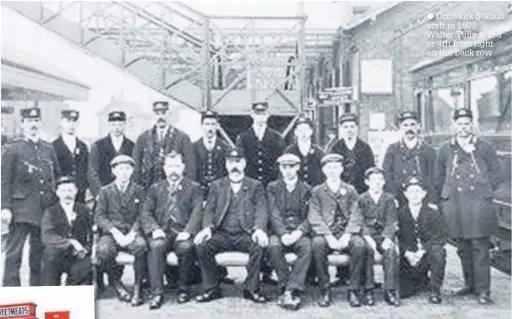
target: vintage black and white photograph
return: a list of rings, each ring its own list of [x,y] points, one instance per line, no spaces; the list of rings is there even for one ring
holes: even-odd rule
[[[1,1],[1,240],[0,287],[63,286],[94,286],[97,318],[349,318],[511,318],[511,311],[512,1]]]

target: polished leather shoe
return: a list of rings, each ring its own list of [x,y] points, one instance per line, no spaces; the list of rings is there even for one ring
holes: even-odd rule
[[[489,294],[485,293],[480,293],[477,299],[479,304],[484,305],[491,304],[492,302],[491,298],[490,298]]]
[[[264,296],[257,292],[251,292],[247,290],[244,290],[243,295],[244,299],[250,300],[256,303],[265,303],[269,300]]]
[[[131,300],[131,304],[134,308],[143,304],[143,300],[141,292],[141,286],[139,285],[135,285],[134,288]]]
[[[152,297],[149,302],[149,309],[152,310],[159,309],[161,306],[163,302],[163,296],[160,294]]]
[[[318,301],[318,305],[321,307],[327,307],[331,306],[332,302],[331,291],[330,289],[325,289],[322,294],[322,298]]]
[[[442,300],[440,293],[436,292],[432,292],[429,297],[428,301],[432,304],[439,304],[443,301]]]
[[[393,291],[387,290],[389,291],[385,291],[384,296],[385,301],[390,305],[392,306],[396,306],[396,307],[400,306],[400,302],[397,297],[395,292]]]
[[[229,285],[233,285],[235,284],[235,280],[231,278],[227,277],[222,277],[221,279],[221,283]]]
[[[347,298],[350,306],[353,307],[359,307],[361,306],[361,302],[359,297],[357,293],[354,291],[349,291],[348,294]]]
[[[220,289],[211,289],[201,294],[196,297],[196,301],[201,303],[205,302],[209,302],[213,300],[222,298],[222,295]]]
[[[332,287],[346,286],[348,285],[348,281],[349,280],[343,279],[338,278],[334,280],[330,285]]]
[[[116,293],[117,297],[120,301],[126,302],[130,302],[132,298],[131,294],[129,293],[125,287],[120,281],[116,281],[112,285]]]
[[[455,294],[457,296],[465,296],[469,295],[474,294],[474,289],[473,289],[470,287],[467,286],[461,289],[456,291]]]
[[[264,273],[262,276],[261,282],[265,284],[271,285],[274,286],[278,285],[278,282],[272,278],[270,274],[268,274]]]
[[[365,292],[365,296],[364,300],[366,305],[371,306],[375,305],[375,299],[374,301],[373,291],[371,290]]]
[[[299,297],[295,297],[292,291],[288,290],[286,290],[279,299],[277,303],[281,308],[289,310],[298,310],[301,301]]]
[[[182,304],[187,302],[194,297],[192,293],[188,291],[182,291],[178,294],[177,301],[180,304]]]

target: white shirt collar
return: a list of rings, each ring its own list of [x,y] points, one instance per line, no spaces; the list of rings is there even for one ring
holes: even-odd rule
[[[60,204],[65,213],[69,223],[72,223],[76,218],[76,214],[74,211],[74,202],[71,202],[67,204],[63,202],[60,202]]]
[[[72,152],[75,150],[76,146],[76,136],[74,135],[64,134],[60,135],[62,136],[63,141],[70,151]]]
[[[345,143],[347,147],[349,150],[353,150],[355,146],[355,145],[357,142],[357,138],[354,138],[350,140],[348,138],[344,138]]]
[[[403,139],[403,143],[405,144],[407,148],[412,149],[416,147],[419,143],[419,140],[416,136],[415,138],[411,140]]]
[[[231,187],[231,188],[235,194],[239,192],[242,186],[242,182],[238,183],[230,183]]]
[[[414,205],[414,206],[409,204],[409,209],[411,213],[411,214],[415,220],[417,220],[422,207],[422,205]]]
[[[375,203],[379,203],[378,202],[382,196],[383,192],[382,190],[379,194],[376,194],[372,192],[368,191],[368,193],[372,199]]]
[[[113,136],[115,135],[110,134],[111,141],[113,145],[115,150],[118,151],[119,151],[122,145],[124,138],[123,134],[118,137]]]
[[[121,183],[120,183],[116,181],[116,187],[117,187],[119,191],[126,191],[126,190],[128,187],[130,183],[129,181],[124,184],[124,189],[122,189]]]
[[[286,188],[289,192],[294,192],[292,191],[296,188],[298,181],[298,177],[297,177],[292,180],[288,180],[284,179],[283,180],[285,184]]]
[[[310,140],[305,142],[300,140],[297,140],[297,145],[300,152],[303,156],[306,156],[309,152],[311,148],[312,144],[312,143]]]
[[[212,148],[213,148],[216,143],[216,138],[218,138],[214,135],[211,139],[209,139],[206,137],[203,138],[203,142],[206,148],[208,149],[209,147]]]
[[[267,125],[259,125],[253,124],[253,129],[256,135],[260,141],[263,139],[264,134],[267,127]]]
[[[341,186],[341,180],[332,181],[330,180],[326,180],[327,187],[334,193],[336,193],[340,190]]]

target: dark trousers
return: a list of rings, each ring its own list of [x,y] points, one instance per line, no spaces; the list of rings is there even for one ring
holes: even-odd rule
[[[253,292],[259,291],[259,276],[264,249],[258,245],[253,241],[248,233],[242,232],[233,234],[222,231],[215,231],[211,239],[204,243],[196,246],[196,250],[202,276],[203,287],[205,291],[219,287],[219,281],[220,277],[218,271],[215,259],[215,254],[227,251],[239,251],[249,253],[249,261],[246,267],[247,271],[247,276],[244,285],[244,289]]]
[[[135,283],[136,285],[140,285],[146,270],[146,258],[147,246],[146,242],[142,236],[138,234],[132,243],[125,247],[119,246],[112,236],[113,235],[108,234],[100,237],[97,244],[97,257],[103,270],[107,273],[111,281],[121,280],[120,270],[115,260],[118,252],[126,252],[134,255],[135,259],[134,263]]]
[[[288,290],[296,290],[303,291],[306,277],[312,257],[311,239],[308,237],[302,237],[295,243],[289,246],[284,246],[281,241],[280,237],[273,235],[270,238],[270,244],[268,248],[268,254],[279,279],[279,286]],[[290,268],[284,256],[287,252],[292,252],[296,254],[297,258],[290,272]]]
[[[191,239],[184,241],[176,241],[176,235],[167,234],[168,237],[164,239],[150,239],[149,244],[148,262],[149,272],[152,294],[157,295],[163,293],[163,278],[166,266],[166,256],[170,251],[174,251],[178,258],[178,270],[179,268],[178,280],[179,290],[184,292],[189,290],[191,271],[193,269],[195,260],[194,249],[194,245]]]
[[[419,263],[414,267],[410,265],[407,259],[403,255],[400,261],[400,294],[402,298],[407,298],[427,288],[433,292],[439,292],[442,286],[444,280],[446,261],[446,251],[441,245],[435,245],[426,250],[426,251]],[[427,275],[430,270],[430,277]]]
[[[382,255],[382,263],[384,274],[384,290],[394,290],[398,289],[399,283],[399,257],[395,246],[387,250],[382,250],[381,245],[384,239],[382,236],[372,236],[377,245],[377,249],[378,253]],[[368,266],[368,274],[371,277],[367,279],[374,281],[374,268],[373,266],[375,262],[375,253],[372,248],[367,262]]]
[[[82,259],[78,259],[73,253],[73,249],[70,247],[66,249],[51,247],[45,247],[43,261],[43,286],[60,286],[61,282],[61,277],[63,273],[67,273],[66,285],[92,285],[92,266],[90,256],[87,256]]]
[[[40,234],[40,228],[31,224],[25,223],[15,223],[10,226],[9,232],[6,236],[5,253],[6,254],[4,267],[3,286],[7,287],[20,286],[20,268],[22,260],[23,248],[28,235],[29,237],[29,248],[30,286],[41,286],[41,272],[43,249]]]
[[[372,276],[373,270],[373,263],[369,264],[369,257],[372,252],[364,239],[358,235],[352,235],[348,247],[340,252],[348,252],[350,256],[350,276],[350,290],[360,290],[360,288],[368,289],[372,289],[374,285]],[[314,260],[316,265],[317,273],[321,290],[322,289],[327,289],[330,285],[330,280],[328,270],[328,254],[333,251],[328,245],[324,236],[314,236],[312,245]]]
[[[458,254],[461,260],[463,274],[466,286],[472,289],[476,293],[490,293],[490,257],[489,250],[490,240],[487,236],[486,238],[470,239],[457,239],[458,249]]]

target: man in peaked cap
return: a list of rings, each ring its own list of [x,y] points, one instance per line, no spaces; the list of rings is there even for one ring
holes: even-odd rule
[[[259,181],[245,176],[246,159],[241,148],[236,148],[229,151],[226,157],[226,165],[228,176],[215,181],[211,185],[203,215],[203,229],[197,235],[194,240],[203,281],[203,293],[196,298],[197,302],[207,302],[221,297],[218,270],[215,259],[215,254],[222,252],[235,250],[249,253],[249,261],[247,265],[247,275],[244,285],[244,298],[257,303],[264,303],[268,300],[259,290],[259,276],[262,259],[265,252],[265,248],[268,244],[267,230],[268,220],[267,201],[263,184]]]
[[[278,301],[278,305],[286,309],[297,310],[301,302],[299,293],[303,291],[306,277],[312,256],[311,248],[310,227],[307,217],[309,200],[311,193],[311,187],[299,179],[298,172],[301,161],[299,157],[291,153],[285,153],[277,159],[282,177],[278,180],[270,183],[267,187],[267,196],[269,201],[270,219],[270,241],[268,250],[271,261],[276,271],[280,287],[283,294]],[[294,263],[291,272],[284,253],[292,251],[297,254],[297,259]]]
[[[61,134],[52,144],[58,157],[61,173],[62,175],[73,176],[76,180],[78,191],[76,198],[77,202],[85,203],[85,192],[88,187],[87,169],[88,163],[89,152],[86,144],[76,136],[76,131],[78,124],[79,116],[79,112],[75,110],[63,110],[61,113],[61,122],[60,120]]]
[[[60,175],[59,163],[52,145],[40,139],[41,115],[41,110],[36,107],[21,109],[21,126],[25,137],[15,141],[3,151],[1,165],[2,165],[1,176],[2,183],[1,190],[1,214],[2,224],[9,224],[9,232],[6,236],[5,254],[6,253],[3,276],[3,286],[20,286],[20,280],[19,271],[21,263],[24,244],[30,234],[30,241],[29,261],[30,269],[30,286],[41,286],[41,261],[43,250],[40,234],[41,219],[43,215],[44,209],[54,204],[57,200],[54,190],[55,179]]]
[[[400,141],[391,144],[386,151],[383,162],[383,166],[386,181],[385,190],[394,195],[400,205],[405,204],[405,199],[401,187],[407,177],[412,176],[416,176],[424,181],[426,186],[429,200],[432,203],[437,204],[436,193],[434,189],[434,169],[436,158],[436,152],[434,148],[423,141],[420,135],[420,122],[417,112],[405,111],[399,115],[399,126],[401,134]]]
[[[436,168],[435,181],[436,189],[441,200],[441,209],[447,220],[450,237],[458,242],[458,252],[462,265],[465,287],[457,293],[461,295],[476,294],[479,304],[487,304],[491,302],[490,295],[490,258],[489,254],[490,236],[494,233],[498,226],[497,218],[492,201],[494,193],[503,182],[504,178],[496,150],[491,144],[475,135],[473,131],[473,116],[470,109],[459,109],[454,112],[453,118],[456,130],[455,136],[444,144],[439,151]]]

